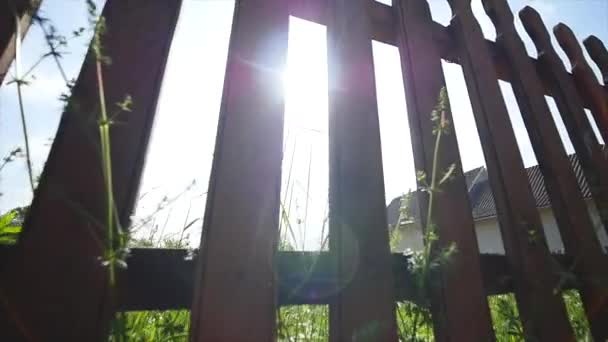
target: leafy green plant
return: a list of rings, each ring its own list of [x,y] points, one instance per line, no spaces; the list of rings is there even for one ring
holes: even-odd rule
[[[493,322],[494,331],[497,339],[497,341],[522,341],[525,335],[524,334],[523,327],[520,320],[515,298],[513,294],[506,294],[502,295],[489,296],[488,299]]]
[[[441,150],[441,137],[450,133],[450,123],[446,118],[446,112],[448,108],[447,90],[443,87],[440,92],[436,107],[430,115],[434,125],[433,130],[435,141],[431,174],[427,175],[424,171],[417,171],[417,181],[421,186],[420,190],[428,194],[428,204],[425,223],[423,230],[423,237],[424,245],[421,251],[413,251],[409,256],[409,268],[415,283],[416,297],[418,301],[418,305],[411,303],[399,303],[397,315],[399,330],[402,339],[410,341],[428,340],[432,321],[430,313],[429,291],[436,272],[442,267],[448,264],[450,260],[457,251],[456,243],[450,243],[446,247],[438,248],[435,243],[439,240],[439,229],[433,220],[433,212],[435,208],[435,196],[440,190],[442,185],[449,181],[455,169],[455,165],[451,165],[445,171],[438,170],[438,162]],[[401,215],[410,211],[402,205],[400,217],[398,223],[403,219]],[[409,203],[407,197],[404,202]]]
[[[21,209],[14,209],[4,214],[0,215],[0,245],[12,245],[16,243],[21,232],[22,228],[22,219],[23,215]]]
[[[432,322],[432,318],[429,310],[414,303],[406,301],[407,302],[397,302],[396,309],[397,325],[399,340],[411,342],[420,341],[430,341],[434,340]]]
[[[299,305],[297,306],[287,306],[280,308],[277,320],[277,340],[293,342],[302,341],[328,341],[329,337],[329,311],[327,305]]]
[[[124,342],[129,341],[137,342],[160,341],[167,342],[188,341],[188,335],[190,324],[190,314],[189,310],[176,310],[172,311],[148,311],[121,313],[117,314],[122,318],[114,320],[111,333],[108,342]]]
[[[159,341],[167,342],[188,341],[188,335],[190,327],[190,310],[169,310],[165,311],[146,311],[118,312],[112,324],[108,342],[121,342],[134,341],[138,342]],[[177,238],[166,236],[158,239],[154,238],[152,230],[149,237],[138,239],[131,239],[129,242],[131,248],[147,248],[151,247],[158,248],[188,249],[189,245],[188,239],[181,236]],[[189,228],[185,226],[181,229],[185,230]]]
[[[569,318],[572,327],[577,340],[582,342],[593,341],[591,334],[589,323],[587,319],[582,301],[578,291],[571,289],[562,292],[562,294]]]
[[[521,322],[514,295],[510,294],[496,295],[488,297],[493,323],[494,330],[497,341],[522,341],[527,339]],[[581,298],[576,290],[572,289],[563,291],[562,295],[565,303],[569,318],[572,327],[577,341],[592,341],[589,325],[585,313]]]

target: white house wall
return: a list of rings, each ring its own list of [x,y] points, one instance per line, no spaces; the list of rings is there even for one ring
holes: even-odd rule
[[[504,248],[496,217],[486,218],[475,222],[476,233],[480,252],[487,254],[505,254]],[[555,218],[552,212],[551,208],[540,208],[539,211],[545,234],[549,247],[552,252],[563,252],[563,245]],[[414,224],[402,228],[402,237],[398,247],[399,251],[412,250],[421,250],[423,245],[422,236],[420,229],[414,229]],[[608,237],[603,229],[601,229],[601,223],[594,205],[588,201],[588,207],[601,244],[604,246],[604,250],[608,250]]]

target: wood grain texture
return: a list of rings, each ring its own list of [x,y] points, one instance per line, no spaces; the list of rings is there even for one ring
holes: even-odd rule
[[[330,305],[330,341],[364,340],[383,341],[397,341],[394,297],[393,292],[393,275],[391,271],[388,229],[386,214],[380,137],[370,31],[370,20],[367,9],[368,0],[337,0],[332,2],[328,26],[329,116],[329,164],[330,168],[329,191],[330,218],[329,225],[329,238],[330,252],[334,255],[338,277],[338,293]]]
[[[603,88],[598,81],[594,73],[584,57],[582,49],[571,29],[563,23],[558,23],[553,30],[556,38],[563,51],[565,52],[572,66],[571,72],[580,97],[585,102],[591,105],[590,110],[594,118],[601,135],[604,141],[608,141],[608,97],[605,93]]]
[[[534,67],[530,62],[524,45],[515,28],[513,15],[506,0],[483,0],[484,9],[493,22],[497,32],[497,44],[501,47],[510,63],[513,79],[511,83],[527,130],[537,157],[551,203],[565,248],[565,252],[579,260],[575,269],[582,283],[582,295],[595,339],[600,340],[606,339],[608,323],[608,294],[605,284],[604,273],[608,266],[607,262],[582,196],[576,178],[545,99],[540,79]]]
[[[113,314],[112,291],[108,287],[107,272],[99,259],[102,254],[105,233],[104,220],[106,210],[104,178],[102,172],[97,122],[99,110],[99,101],[94,58],[90,54],[83,67],[72,95],[70,108],[63,115],[15,254],[1,274],[2,324],[12,326],[1,330],[5,341],[103,341]],[[117,117],[121,124],[112,127],[111,136],[115,207],[122,226],[127,227],[137,192],[144,158],[157,103],[168,53],[180,7],[180,1],[166,0],[151,1],[143,0],[124,1],[108,0],[102,14],[106,18],[108,31],[103,40],[106,54],[112,57],[113,63],[104,68],[106,99],[109,105],[122,101],[127,94],[132,96],[134,103],[132,112]]]
[[[572,80],[565,69],[564,65],[551,43],[550,36],[539,14],[532,7],[527,7],[518,13],[525,29],[534,42],[539,55],[540,71],[544,78],[551,81],[550,83],[553,88],[554,98],[575,150],[582,167],[595,204],[598,209],[604,228],[608,233],[608,176],[608,167],[606,155],[599,145],[592,128],[585,114],[581,99]]]
[[[442,185],[434,200],[434,214],[431,221],[436,225],[439,238],[436,248],[444,248],[454,242],[459,250],[451,259],[448,266],[442,270],[437,287],[432,289],[433,298],[432,303],[435,337],[436,341],[489,341],[494,339],[489,311],[483,287],[478,247],[467,190],[462,170],[457,141],[452,126],[450,134],[442,134],[436,168],[442,173],[452,165],[456,165],[453,179]],[[394,5],[401,28],[398,43],[400,48],[402,71],[405,84],[407,109],[416,169],[423,171],[428,175],[432,175],[436,135],[434,131],[435,124],[431,119],[431,113],[437,105],[440,92],[445,85],[439,48],[433,39],[433,23],[426,0],[401,0]],[[428,207],[428,198],[419,203],[420,208],[419,217],[425,223]],[[449,108],[444,114],[447,122],[453,122]]]
[[[287,1],[281,0],[236,1],[218,130],[207,200],[201,244],[201,254],[196,270],[195,293],[192,308],[191,341],[269,341],[274,339],[275,329],[276,289],[274,258],[277,247],[280,199],[284,104],[282,76],[286,60],[289,18]]]
[[[571,340],[573,337],[562,299],[553,293],[558,280],[547,248],[542,226],[530,188],[501,91],[499,87],[494,66],[480,27],[473,14],[469,0],[449,0],[453,15],[451,23],[460,48],[460,59],[487,166],[490,185],[497,208],[499,224],[506,253],[513,273],[514,291],[525,333],[532,338],[542,341]]]

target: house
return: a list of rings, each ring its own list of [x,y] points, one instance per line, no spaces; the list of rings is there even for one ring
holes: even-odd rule
[[[472,210],[479,249],[481,253],[496,254],[501,254],[505,253],[499,228],[496,209],[491,189],[489,184],[487,171],[484,166],[465,172],[465,178]],[[416,207],[417,203],[415,192],[409,194],[410,198],[407,202],[407,209],[401,210],[403,196],[393,199],[387,208],[388,221],[391,227],[395,227],[396,221],[401,220],[398,227],[401,231],[397,251],[414,250],[421,250],[423,243],[419,220],[415,219]],[[537,165],[526,169],[529,181],[541,219],[549,247],[552,252],[563,252],[564,248],[543,179],[539,166]],[[585,180],[582,169],[575,155],[570,155],[569,158],[576,176],[596,232],[604,250],[608,252],[608,236],[603,228],[588,185]]]

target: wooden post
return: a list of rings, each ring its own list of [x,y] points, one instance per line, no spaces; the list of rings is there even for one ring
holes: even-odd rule
[[[539,14],[532,7],[525,7],[519,14],[522,23],[535,45],[538,52],[541,74],[553,88],[554,99],[580,162],[605,230],[608,232],[608,175],[608,162],[601,148],[598,143],[592,128],[588,121],[579,96],[573,82],[569,77],[560,58],[551,44],[550,36]]]
[[[24,0],[4,0],[0,5],[0,84],[2,83],[15,56],[15,52],[16,38],[15,40],[16,31],[15,14],[19,19],[19,26],[21,31],[21,35],[20,39],[23,39],[30,26],[33,14],[38,8],[40,1]]]
[[[506,0],[483,0],[485,11],[493,22],[497,32],[496,42],[500,46],[511,66],[512,84],[519,107],[541,169],[554,214],[558,223],[566,254],[578,260],[575,271],[582,283],[582,295],[595,339],[602,340],[607,339],[608,315],[608,293],[601,280],[608,265],[578,186],[577,180],[544,97],[544,92],[541,81],[534,66],[530,61],[524,45],[515,28],[513,15]]]
[[[437,226],[438,248],[443,248],[451,243],[455,243],[458,251],[454,254],[447,267],[442,272],[439,286],[433,289],[433,314],[435,338],[438,341],[489,341],[494,339],[491,320],[483,287],[478,247],[466,185],[462,171],[456,137],[452,127],[450,134],[442,134],[436,169],[442,173],[452,165],[456,165],[453,179],[441,186],[441,191],[435,194],[432,222]],[[428,175],[432,175],[436,136],[434,132],[434,124],[431,120],[431,113],[437,105],[439,94],[445,84],[439,48],[433,38],[433,23],[426,0],[400,0],[394,4],[400,29],[398,39],[407,100],[409,118],[416,169],[424,171]],[[426,222],[428,203],[420,203],[421,218]],[[447,121],[453,122],[449,108],[444,114]]]
[[[393,288],[387,220],[386,215],[379,127],[370,31],[370,20],[367,13],[368,0],[336,0],[331,3],[328,26],[329,111],[330,177],[330,215],[329,236],[330,250],[336,263],[338,283],[337,293],[330,305],[330,341],[366,340],[381,341],[397,341]]]
[[[497,209],[499,222],[505,249],[513,274],[514,290],[525,333],[528,337],[543,341],[569,340],[574,338],[561,297],[552,292],[558,283],[552,267],[552,262],[544,236],[542,225],[535,203],[517,145],[503,97],[498,84],[495,68],[481,29],[474,16],[470,4],[470,0],[448,0],[452,9],[453,17],[451,22],[459,47],[459,55],[487,165],[490,183]]]
[[[199,259],[196,269],[197,279],[192,307],[191,341],[270,341],[274,339],[275,328],[276,290],[274,259],[277,247],[280,200],[284,104],[282,77],[286,60],[289,18],[287,1],[281,0],[236,1],[236,3],[218,131],[207,201]]]
[[[608,98],[605,93],[603,87],[599,84],[597,79],[591,68],[584,57],[582,49],[571,29],[562,22],[554,27],[554,34],[563,51],[565,52],[572,66],[572,72],[575,84],[577,88],[579,96],[587,103],[591,105],[590,109],[604,141],[608,141]]]
[[[112,292],[108,285],[107,271],[100,259],[104,253],[106,202],[105,183],[102,171],[99,141],[99,94],[96,79],[96,64],[90,51],[73,92],[69,109],[64,113],[14,257],[7,264],[1,276],[0,298],[3,306],[1,324],[11,326],[0,331],[5,341],[103,341],[113,315]],[[111,127],[111,136],[115,207],[122,227],[127,227],[136,196],[166,62],[181,2],[170,0],[136,0],[130,1],[108,0],[102,14],[107,21],[107,33],[103,39],[105,55],[111,56],[113,63],[103,68],[105,95],[109,112],[117,109],[114,104],[123,101],[126,95],[131,95],[134,102],[132,112],[121,114],[115,120],[121,123]]]

